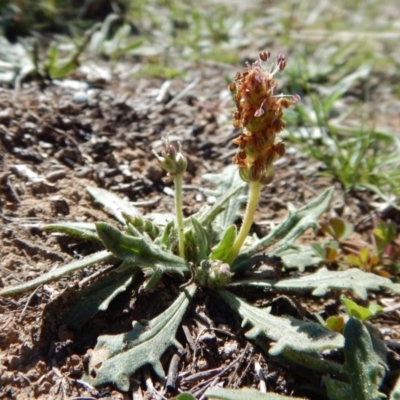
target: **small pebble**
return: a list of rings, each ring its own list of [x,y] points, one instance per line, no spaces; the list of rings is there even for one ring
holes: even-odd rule
[[[51,172],[45,176],[45,179],[49,181],[50,182],[54,182],[65,177],[66,175],[66,171],[62,169],[58,170]]]
[[[75,93],[74,93],[73,97],[73,101],[78,104],[87,104],[89,100],[88,96],[86,92],[79,91]]]

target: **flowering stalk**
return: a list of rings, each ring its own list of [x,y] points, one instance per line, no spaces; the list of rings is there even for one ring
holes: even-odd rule
[[[182,177],[187,167],[187,161],[182,152],[181,144],[178,141],[178,151],[166,138],[165,141],[165,146],[160,157],[156,152],[152,151],[159,161],[162,168],[168,172],[166,181],[174,180],[175,190],[175,200],[176,222],[176,227],[178,236],[179,256],[185,259],[184,226],[182,204]]]
[[[183,216],[182,205],[182,174],[176,174],[174,178],[175,192],[175,201],[176,223],[176,228],[178,233],[179,255],[180,257],[185,258],[184,228]]]
[[[229,254],[227,261],[228,264],[231,264],[238,254],[250,230],[258,203],[262,187],[262,184],[258,182],[250,182],[249,185],[250,187],[248,200],[245,215],[241,227],[234,243]]]
[[[283,55],[276,56],[276,65],[269,71],[262,71],[262,63],[270,58],[270,52],[261,52],[257,61],[252,66],[248,66],[241,72],[237,73],[234,81],[230,84],[229,89],[235,93],[234,97],[237,107],[234,117],[233,124],[235,128],[242,127],[242,134],[237,138],[232,142],[240,147],[232,162],[238,166],[241,178],[251,186],[246,211],[240,231],[232,247],[227,260],[229,264],[236,258],[250,230],[260,195],[263,186],[272,182],[274,175],[273,163],[285,154],[285,147],[283,142],[276,142],[276,135],[281,132],[285,125],[283,118],[283,109],[300,100],[299,96],[295,95],[289,98],[283,95],[274,96],[274,90],[278,84],[273,76],[284,69],[287,64]]]

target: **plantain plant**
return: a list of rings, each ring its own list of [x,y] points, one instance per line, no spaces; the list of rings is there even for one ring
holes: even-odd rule
[[[298,209],[291,207],[285,220],[261,239],[249,234],[261,192],[274,178],[274,162],[285,153],[284,143],[276,139],[284,127],[283,110],[299,100],[298,96],[273,95],[278,84],[274,76],[285,68],[286,62],[284,56],[278,56],[273,66],[266,70],[262,67],[270,58],[269,52],[262,52],[256,62],[237,74],[230,86],[236,105],[233,124],[242,133],[232,142],[239,147],[232,164],[219,174],[208,174],[203,178],[216,186],[210,193],[217,199],[214,205],[205,207],[195,214],[185,218],[182,211],[182,177],[188,165],[180,144],[172,144],[167,137],[161,155],[156,154],[162,168],[167,171],[167,179],[175,183],[175,216],[141,215],[136,208],[106,190],[92,187],[87,189],[90,195],[125,226],[122,231],[102,221],[94,224],[58,223],[43,226],[43,230],[61,232],[103,243],[104,250],[58,268],[24,284],[2,289],[0,295],[11,296],[36,287],[72,272],[105,261],[119,259],[119,265],[112,274],[90,285],[83,290],[66,318],[66,324],[77,330],[98,312],[106,309],[113,300],[133,282],[144,278],[143,284],[146,290],[154,288],[166,273],[175,278],[181,294],[164,312],[146,323],[133,321],[131,331],[121,334],[100,336],[94,349],[89,350],[88,367],[83,380],[95,386],[112,384],[122,391],[129,391],[132,374],[148,364],[161,379],[165,373],[160,359],[170,346],[182,348],[175,336],[184,315],[199,290],[214,292],[240,316],[246,329],[246,338],[257,343],[272,359],[294,366],[295,370],[304,369],[322,374],[326,396],[331,399],[376,399],[385,397],[378,390],[387,371],[384,344],[363,321],[351,317],[344,323],[343,334],[315,322],[271,314],[269,309],[256,307],[234,293],[237,287],[244,294],[256,287],[289,293],[311,292],[315,296],[323,296],[333,290],[344,290],[366,300],[368,291],[389,290],[399,294],[399,286],[389,279],[356,269],[333,271],[321,268],[316,272],[279,279],[264,279],[259,272],[260,253],[281,258],[285,269],[296,268],[301,272],[318,260],[311,246],[298,245],[294,242],[309,228],[316,228],[318,219],[329,206],[333,192],[332,187],[326,190],[308,204]],[[233,399],[280,399],[289,398],[273,394],[262,394],[250,389],[238,390],[211,388],[204,394],[210,398]],[[342,365],[325,357],[331,350],[343,352],[345,361]],[[242,206],[248,201],[239,231],[236,224]]]

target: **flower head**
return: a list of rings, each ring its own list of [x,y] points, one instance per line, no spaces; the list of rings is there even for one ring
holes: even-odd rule
[[[241,72],[237,73],[234,81],[229,85],[229,89],[235,93],[234,97],[237,107],[234,117],[233,126],[242,128],[242,134],[232,142],[240,147],[232,162],[238,165],[241,177],[247,182],[257,181],[263,184],[269,183],[274,179],[273,162],[284,155],[286,146],[281,142],[276,143],[276,135],[282,131],[285,125],[283,118],[283,110],[299,100],[299,96],[294,96],[274,95],[274,91],[278,85],[273,76],[284,69],[287,64],[283,55],[276,56],[276,62],[273,68],[267,72],[262,69],[262,63],[270,58],[270,53],[265,51],[259,54],[259,59],[252,66],[248,66]]]
[[[187,166],[187,161],[186,157],[182,153],[182,147],[179,141],[178,144],[178,151],[175,146],[170,143],[167,136],[164,140],[164,148],[162,152],[160,157],[153,149],[153,153],[156,157],[160,163],[161,167],[168,172],[167,177],[167,181],[172,180],[175,176],[179,174],[183,174],[186,170]]]
[[[204,260],[201,264],[197,269],[197,278],[199,281],[200,285],[205,286],[216,288],[227,285],[230,281],[232,275],[229,264],[226,263],[220,260]]]

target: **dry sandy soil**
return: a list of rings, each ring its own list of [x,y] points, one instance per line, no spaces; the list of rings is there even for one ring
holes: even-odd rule
[[[229,163],[235,151],[231,141],[238,133],[231,125],[232,104],[223,76],[234,76],[236,69],[212,63],[188,67],[187,77],[168,81],[133,78],[128,72],[131,66],[120,64],[124,72],[108,80],[101,66],[80,69],[68,80],[57,82],[26,82],[17,90],[0,87],[0,287],[10,286],[33,278],[47,271],[100,249],[95,243],[43,232],[37,224],[59,221],[105,221],[119,225],[92,201],[86,190],[89,185],[105,188],[134,203],[142,212],[173,211],[172,185],[163,181],[163,173],[151,151],[161,149],[161,137],[168,132],[171,140],[180,140],[189,160],[184,189],[184,211],[187,216],[209,201],[203,192],[202,173],[219,171]],[[123,394],[112,387],[93,389],[80,380],[85,368],[85,355],[101,334],[126,332],[134,320],[149,319],[160,313],[175,298],[178,291],[166,278],[152,293],[138,292],[138,285],[133,285],[113,302],[109,310],[94,318],[76,332],[61,321],[73,303],[73,297],[90,277],[109,266],[87,269],[19,296],[0,298],[0,399],[69,399],[73,398],[132,399],[134,395],[155,398],[157,390],[169,399],[179,390],[190,391],[198,396],[212,383],[223,382],[231,387],[257,387],[259,381],[252,364],[258,360],[264,371],[269,391],[286,394],[299,393],[301,378],[290,373],[282,366],[272,363],[262,351],[244,340],[240,323],[227,308],[215,307],[218,300],[210,293],[202,293],[188,312],[178,338],[187,352],[179,364],[179,378],[175,389],[156,379],[148,368],[141,370],[132,381],[131,392]],[[275,181],[264,190],[254,229],[259,236],[265,234],[273,223],[279,223],[286,213],[286,203],[302,206],[329,186],[335,185],[334,200],[329,215],[341,216],[354,223],[360,235],[370,230],[375,209],[371,206],[372,196],[365,193],[344,194],[339,184],[318,176],[321,166],[289,146],[287,154],[277,165]],[[337,311],[339,294],[322,299],[303,298],[292,301],[284,297],[255,291],[249,298],[258,304],[271,305],[274,313],[309,316],[317,310],[331,314]],[[396,311],[375,321],[386,339],[397,340],[400,336],[399,315]],[[400,223],[400,214],[389,208],[383,218]],[[397,353],[391,352],[390,362],[394,371],[400,367]],[[173,355],[171,350],[162,360],[167,371]],[[209,334],[194,342],[203,328],[209,329]],[[312,232],[304,240],[319,240]]]

